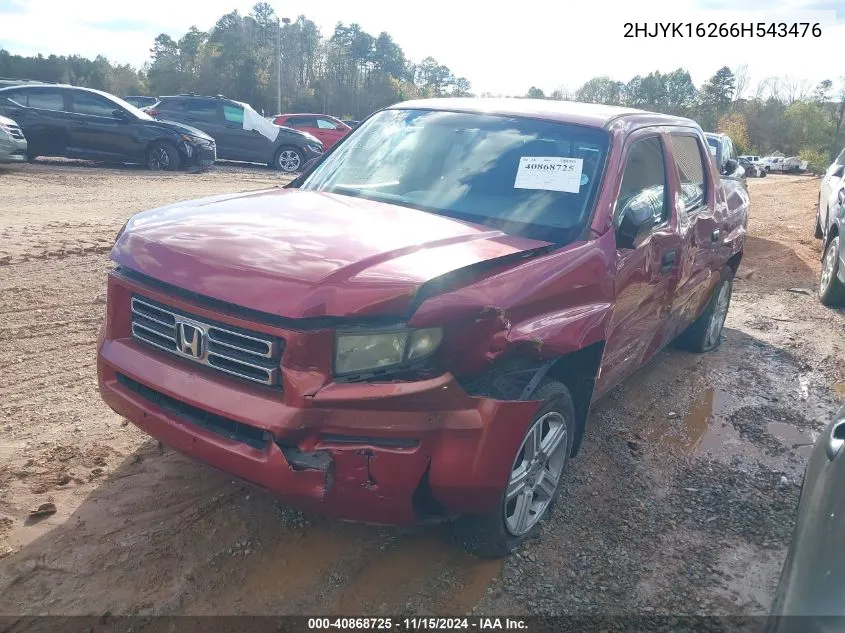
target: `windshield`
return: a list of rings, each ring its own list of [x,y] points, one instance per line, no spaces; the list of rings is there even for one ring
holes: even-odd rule
[[[406,206],[496,228],[509,234],[563,244],[578,238],[589,220],[604,164],[609,135],[600,129],[569,124],[472,113],[395,109],[379,112],[360,127],[307,178],[300,188],[360,197]]]

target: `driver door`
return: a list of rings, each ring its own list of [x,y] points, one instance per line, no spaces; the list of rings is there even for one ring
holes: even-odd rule
[[[71,91],[69,96],[70,132],[69,153],[81,156],[104,159],[125,158],[134,155],[135,151],[133,136],[128,128],[132,125],[129,121],[122,121],[114,116],[113,111],[118,108],[117,104],[99,95],[82,91]]]
[[[627,208],[645,199],[653,206],[653,225],[639,235],[632,247],[616,247],[615,304],[609,327],[597,388],[599,395],[606,392],[645,363],[668,342],[668,327],[670,322],[672,298],[676,284],[681,241],[677,226],[667,170],[668,161],[665,149],[665,136],[659,128],[647,128],[630,135],[625,144],[624,169],[614,211],[613,225],[618,230]]]

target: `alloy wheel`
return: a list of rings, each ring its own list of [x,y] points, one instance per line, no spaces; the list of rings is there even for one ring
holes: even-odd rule
[[[731,284],[731,279],[726,279],[721,285],[707,331],[706,346],[710,347],[714,346],[719,339],[727,315],[730,298]]]
[[[837,236],[831,240],[826,251],[821,273],[819,291],[822,295],[826,293],[832,281],[834,273],[837,255],[839,247],[839,237]]]
[[[165,148],[160,146],[152,149],[150,153],[149,166],[151,170],[166,170],[170,164],[170,157]]]
[[[532,425],[525,437],[513,465],[507,487],[504,508],[504,517],[507,530],[514,536],[521,536],[531,530],[543,516],[553,499],[568,457],[568,427],[565,419],[560,413],[552,411],[538,418]]]
[[[279,166],[283,171],[290,172],[296,171],[300,167],[301,161],[299,154],[293,150],[283,150],[279,153],[278,162]]]

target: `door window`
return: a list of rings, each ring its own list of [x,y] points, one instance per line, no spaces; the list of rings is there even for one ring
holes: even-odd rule
[[[94,94],[81,92],[72,94],[72,104],[71,111],[78,114],[89,115],[114,118],[113,112],[118,106],[102,96]]]
[[[212,121],[217,119],[217,102],[203,99],[192,99],[185,102],[185,113],[196,118]]]
[[[673,134],[671,138],[673,154],[678,173],[681,186],[681,198],[686,212],[691,213],[696,211],[704,205],[707,193],[706,189],[705,172],[703,157],[703,149],[697,137],[689,135],[679,135]]]
[[[55,90],[33,90],[26,93],[27,102],[26,105],[32,108],[55,111],[64,111],[64,100],[62,92]]]
[[[614,213],[614,225],[618,227],[621,220],[622,210],[635,199],[653,205],[656,226],[668,220],[669,210],[665,195],[666,181],[665,161],[663,145],[658,135],[636,141],[629,152]]]
[[[337,128],[335,124],[328,120],[324,119],[317,119],[317,125],[320,129],[331,130],[336,130]]]
[[[297,128],[304,128],[302,127],[314,128],[318,127],[316,118],[310,117],[290,117],[286,123],[287,126]]]

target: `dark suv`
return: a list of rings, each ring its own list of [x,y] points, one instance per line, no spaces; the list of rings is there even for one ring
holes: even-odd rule
[[[150,115],[187,124],[202,129],[216,140],[218,158],[238,161],[264,163],[281,171],[291,173],[299,171],[306,162],[323,154],[323,145],[317,138],[307,133],[276,125],[256,112],[250,105],[219,96],[215,97],[191,95],[161,96],[159,102],[147,110]]]

